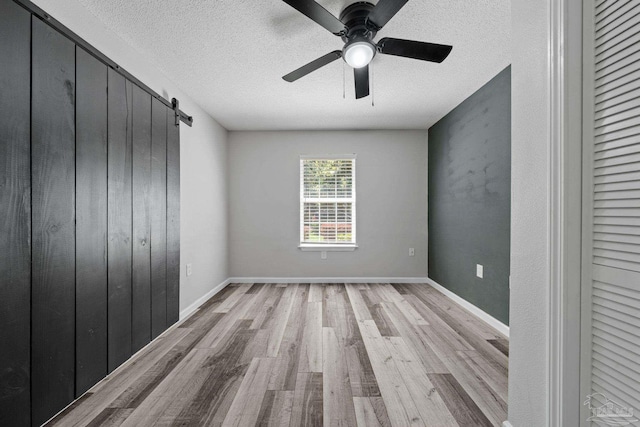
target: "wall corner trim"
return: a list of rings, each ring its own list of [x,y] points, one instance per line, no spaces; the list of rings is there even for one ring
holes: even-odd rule
[[[199,307],[216,294],[225,288],[228,284],[232,283],[230,279],[226,279],[226,280],[215,286],[211,290],[195,301],[190,305],[184,309],[180,311],[179,322],[181,322],[195,312]]]
[[[229,283],[425,283],[428,279],[425,277],[233,277],[228,279]]]
[[[437,290],[465,309],[470,312],[489,325],[507,337],[509,337],[509,327],[484,311],[446,288],[429,278],[426,278],[425,282]],[[503,427],[508,427],[512,424],[503,424]]]

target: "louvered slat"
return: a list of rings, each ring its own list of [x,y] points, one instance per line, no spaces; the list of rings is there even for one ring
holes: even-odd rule
[[[609,166],[605,166],[597,167],[594,171],[594,176],[612,175],[615,174],[630,173],[638,171],[638,167],[640,166],[640,163],[633,164],[625,164]]]
[[[640,144],[640,135],[635,137],[617,140],[603,143],[595,145],[595,153],[600,153],[598,152],[612,150],[627,146],[632,145]]]
[[[621,234],[613,234],[599,233],[595,232],[594,235],[594,241],[599,242],[603,241],[608,242],[613,242],[626,243],[631,244],[637,247],[640,247],[640,236],[627,235]]]

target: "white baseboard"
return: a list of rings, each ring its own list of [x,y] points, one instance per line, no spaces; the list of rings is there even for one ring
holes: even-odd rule
[[[513,427],[511,423],[509,421],[505,421],[502,423],[502,427]]]
[[[464,308],[507,337],[509,337],[509,327],[503,323],[476,306],[456,294],[429,278],[426,278],[425,282]]]
[[[427,277],[233,277],[229,279],[229,283],[426,283]]]
[[[216,294],[226,287],[228,284],[233,283],[229,278],[216,286],[200,298],[180,312],[179,319],[181,321],[187,318],[209,299]]]

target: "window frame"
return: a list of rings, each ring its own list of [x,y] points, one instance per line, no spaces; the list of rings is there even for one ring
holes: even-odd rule
[[[299,165],[300,169],[299,176],[299,243],[298,248],[302,251],[353,251],[358,247],[357,243],[356,208],[357,201],[356,190],[356,154],[335,154],[330,155],[300,155],[299,160]],[[352,197],[348,199],[343,198],[333,199],[327,199],[327,203],[351,203],[351,215],[352,241],[343,243],[334,242],[326,243],[316,243],[304,242],[304,206],[305,202],[304,191],[304,162],[309,160],[348,160],[352,161],[352,177],[351,193]]]

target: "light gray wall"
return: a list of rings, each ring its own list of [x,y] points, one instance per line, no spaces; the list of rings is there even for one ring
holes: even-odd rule
[[[289,132],[229,132],[230,272],[232,277],[426,277],[426,131],[293,131]],[[329,252],[326,260],[321,260],[319,252],[303,252],[299,250],[299,155],[356,153],[357,229],[358,248],[353,252]],[[408,257],[409,247],[415,248],[415,257]]]
[[[36,4],[75,32],[158,93],[169,99],[173,97],[179,98],[181,109],[194,117],[193,129],[181,124],[181,249],[180,310],[185,309],[228,277],[227,238],[227,172],[226,168],[227,148],[227,131],[181,91],[178,85],[167,78],[156,63],[131,47],[91,14],[76,0],[34,0]],[[186,262],[193,263],[193,276],[185,277]]]
[[[507,325],[509,321],[510,216],[511,185],[511,70],[507,67],[429,129],[429,211],[429,277]],[[484,266],[483,279],[476,276],[476,264]]]

